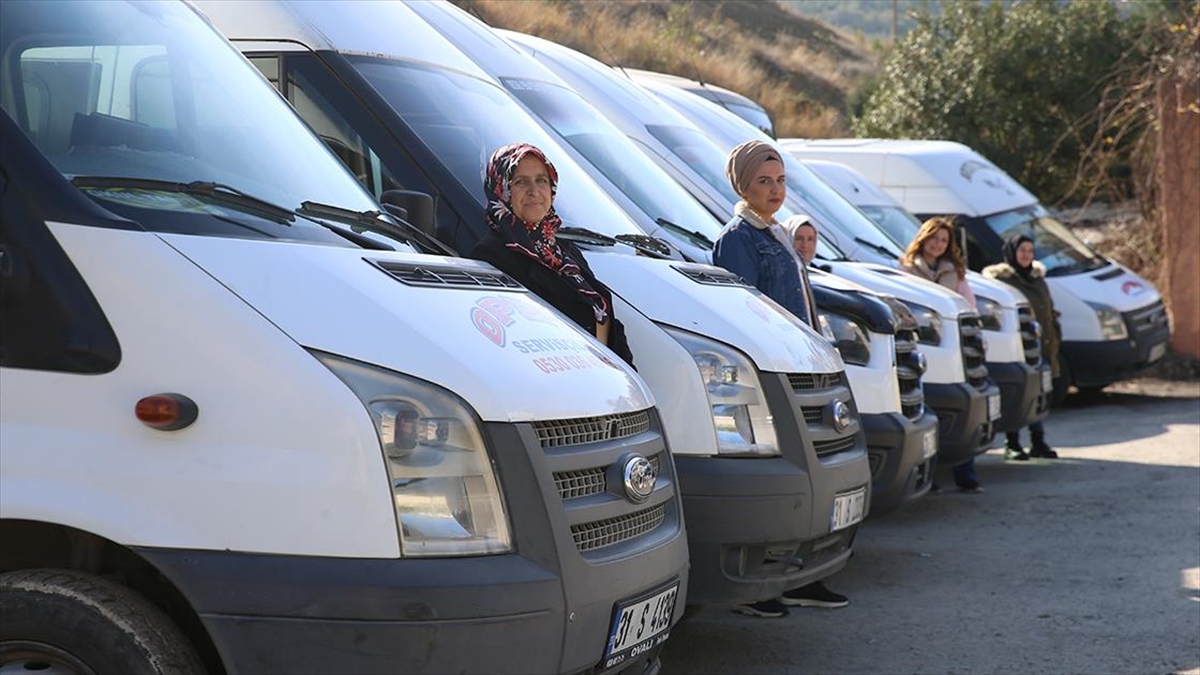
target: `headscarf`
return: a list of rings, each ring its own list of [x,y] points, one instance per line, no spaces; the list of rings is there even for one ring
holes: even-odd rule
[[[606,323],[610,313],[609,303],[596,291],[582,274],[579,266],[566,255],[556,241],[556,234],[562,222],[552,206],[557,192],[558,175],[554,166],[540,149],[528,143],[517,143],[501,147],[492,154],[488,164],[484,187],[487,203],[485,214],[487,223],[508,248],[531,258],[556,273],[581,296],[592,305],[597,324]],[[539,223],[530,224],[517,217],[512,208],[510,182],[521,160],[530,154],[545,164],[550,179],[551,205],[547,213]]]
[[[1002,250],[1002,254],[1005,261],[1024,279],[1029,279],[1033,269],[1032,263],[1028,266],[1022,267],[1017,261],[1017,251],[1021,244],[1025,242],[1029,242],[1033,244],[1032,238],[1025,234],[1018,233],[1011,236],[1005,241]]]
[[[814,232],[818,232],[816,225],[808,214],[796,214],[787,218],[783,224],[783,228],[786,234],[789,251],[791,251],[801,266],[808,265],[801,257],[799,253],[795,251],[794,244],[796,234],[800,227],[807,226],[812,228]]]
[[[743,143],[735,147],[728,156],[725,171],[726,175],[735,191],[739,195],[744,195],[748,189],[756,173],[766,161],[773,159],[782,163],[782,159],[776,150],[770,145],[762,141],[752,140]]]

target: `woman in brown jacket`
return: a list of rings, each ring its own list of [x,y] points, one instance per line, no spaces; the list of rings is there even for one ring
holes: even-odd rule
[[[904,271],[934,282],[963,296],[973,309],[976,305],[976,300],[966,281],[966,267],[954,236],[955,221],[948,217],[934,217],[925,221],[901,257],[900,266]],[[955,484],[961,492],[978,493],[983,491],[976,475],[974,457],[952,468]]]
[[[1034,259],[1034,246],[1031,238],[1021,233],[1010,237],[1005,243],[1003,249],[1004,262],[985,267],[981,272],[986,276],[1004,282],[1020,290],[1030,303],[1041,329],[1041,347],[1042,355],[1049,365],[1055,378],[1061,376],[1058,355],[1061,338],[1061,333],[1050,292],[1045,279],[1045,267]],[[1027,456],[1020,444],[1019,431],[1007,432],[1006,459],[1023,460],[1029,457],[1057,458],[1057,454],[1045,441],[1043,422],[1039,421],[1029,425],[1033,444]]]

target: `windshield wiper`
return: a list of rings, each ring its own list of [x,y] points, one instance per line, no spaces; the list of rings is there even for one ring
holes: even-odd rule
[[[619,234],[614,237],[620,242],[625,243],[633,247],[642,253],[651,257],[667,259],[671,257],[671,249],[666,243],[659,239],[648,235],[640,234]]]
[[[348,223],[368,231],[387,236],[405,243],[415,244],[442,255],[457,256],[455,252],[444,244],[405,221],[375,210],[358,211],[312,201],[304,201],[295,212],[327,227],[333,226],[316,219],[326,218]]]
[[[556,234],[569,240],[598,245],[611,246],[615,245],[618,240],[610,236],[602,234],[586,228],[571,226],[560,226]]]
[[[659,216],[655,221],[659,226],[690,238],[698,242],[708,249],[714,249],[715,243],[702,233],[697,231],[687,229]]]
[[[290,226],[296,216],[292,211],[224,184],[206,181],[196,181],[184,183],[143,178],[90,176],[76,176],[70,180],[74,186],[81,188],[124,188],[152,190],[204,196],[220,203],[237,206],[244,210],[252,210],[259,214],[264,214],[277,223]]]
[[[883,246],[867,240],[861,237],[855,236],[854,241],[858,243],[874,250],[877,252],[893,259],[898,259],[897,255],[889,249]]]

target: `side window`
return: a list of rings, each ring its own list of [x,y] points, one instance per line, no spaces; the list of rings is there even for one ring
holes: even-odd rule
[[[0,366],[6,367],[90,374],[112,371],[120,361],[120,349],[115,334],[85,282],[40,217],[35,214],[22,193],[6,173],[0,170]]]
[[[249,59],[277,88],[281,90],[300,116],[325,144],[350,170],[364,187],[378,200],[386,190],[397,189],[401,186],[376,153],[301,70],[296,68],[288,68],[285,76],[281,71],[279,56],[256,56]]]

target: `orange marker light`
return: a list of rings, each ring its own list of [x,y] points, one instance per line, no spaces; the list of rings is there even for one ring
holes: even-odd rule
[[[184,428],[192,424],[198,418],[198,406],[193,400],[181,394],[171,393],[163,393],[144,397],[138,401],[135,407],[135,414],[138,420],[150,427],[158,430],[171,431]]]

